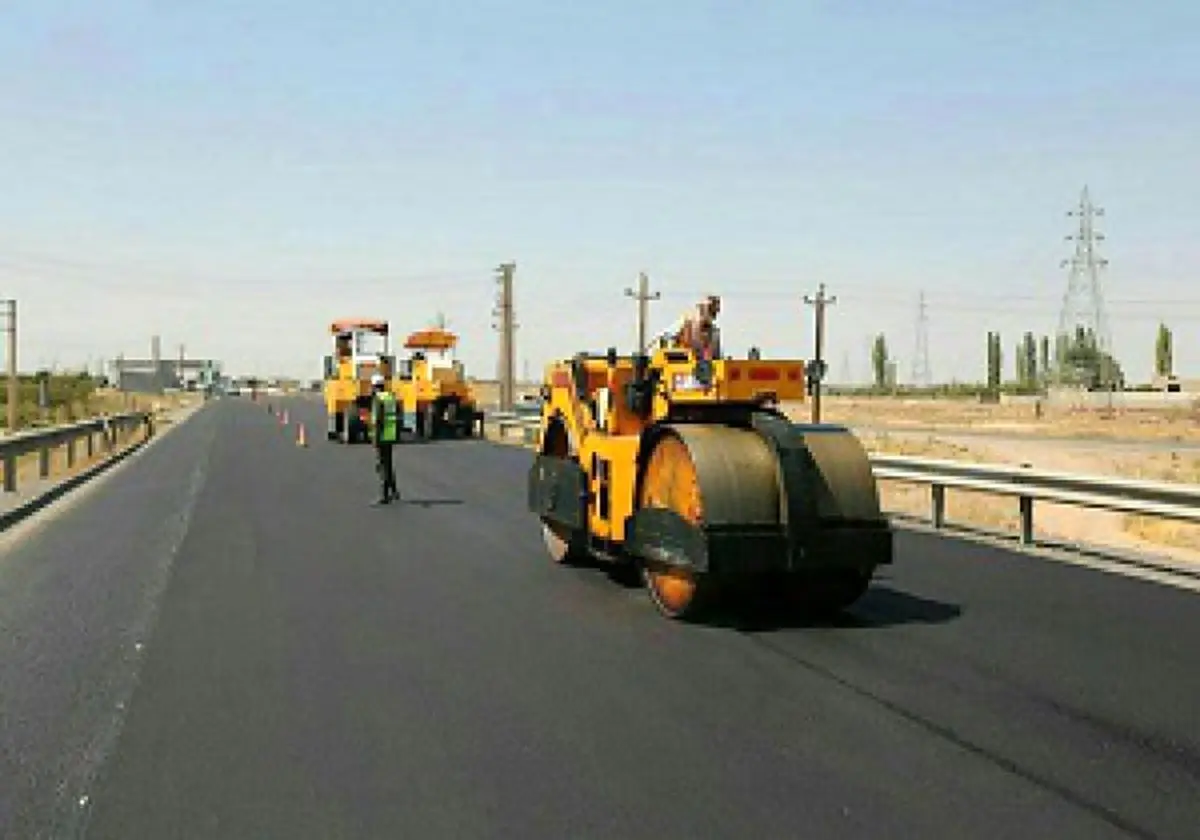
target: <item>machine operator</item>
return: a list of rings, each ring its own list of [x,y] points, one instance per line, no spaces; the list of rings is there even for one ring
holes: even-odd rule
[[[377,472],[381,478],[382,490],[379,504],[387,504],[400,498],[396,485],[393,457],[393,447],[398,438],[399,421],[397,401],[394,394],[386,389],[386,380],[382,374],[376,372],[371,379],[373,391],[371,434],[377,456]]]
[[[711,359],[720,358],[720,334],[715,322],[721,307],[720,297],[713,295],[700,302],[695,309],[685,315],[675,340],[677,345],[694,350],[698,357],[705,357]]]

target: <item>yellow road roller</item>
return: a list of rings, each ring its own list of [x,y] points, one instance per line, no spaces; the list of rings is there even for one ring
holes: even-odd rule
[[[620,564],[639,573],[654,606],[669,619],[695,619],[732,592],[773,590],[785,594],[801,609],[829,616],[849,606],[864,594],[878,566],[892,563],[893,533],[881,508],[876,480],[863,444],[842,425],[794,423],[781,412],[779,403],[806,399],[806,363],[799,360],[763,360],[752,350],[748,359],[715,359],[688,346],[663,345],[629,356],[580,354],[546,367],[538,449],[528,477],[528,504],[540,520],[550,557],[559,564],[599,561]]]

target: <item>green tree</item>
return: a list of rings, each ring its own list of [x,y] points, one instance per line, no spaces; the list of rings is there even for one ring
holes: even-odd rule
[[[1024,336],[1022,347],[1023,374],[1021,380],[1023,388],[1028,389],[1036,388],[1038,384],[1038,372],[1039,368],[1037,354],[1037,342],[1032,332],[1027,331]]]
[[[875,386],[880,389],[886,388],[888,384],[888,367],[889,357],[885,335],[881,333],[874,338],[872,349],[872,364],[874,375]]]
[[[994,391],[999,389],[1002,377],[1002,361],[1001,338],[999,333],[989,331],[987,345],[987,383],[989,390]]]
[[[1160,323],[1156,339],[1155,350],[1155,373],[1161,377],[1167,377],[1173,375],[1173,333],[1165,324]]]
[[[1093,389],[1100,388],[1121,387],[1124,380],[1123,372],[1119,363],[1111,355],[1100,348],[1098,340],[1093,330],[1082,326],[1077,326],[1074,335],[1059,335],[1060,345],[1063,349],[1059,362],[1061,376],[1065,382]]]

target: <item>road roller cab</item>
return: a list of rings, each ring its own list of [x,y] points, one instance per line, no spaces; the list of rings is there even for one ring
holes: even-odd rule
[[[541,521],[547,547],[554,561],[565,564],[590,558],[637,567],[656,607],[671,618],[693,617],[730,589],[781,587],[817,612],[839,611],[863,595],[877,566],[891,562],[892,538],[867,455],[860,442],[844,426],[793,424],[777,406],[806,398],[805,363],[799,360],[705,359],[691,349],[663,346],[646,355],[580,355],[548,366],[544,383],[539,448],[529,475],[529,506]]]
[[[395,359],[389,352],[389,325],[387,321],[376,319],[344,319],[331,323],[329,330],[334,342],[333,353],[324,358],[323,392],[326,406],[328,439],[347,443],[366,442],[369,438],[370,413],[373,397],[372,378],[376,373],[384,376],[390,386]]]

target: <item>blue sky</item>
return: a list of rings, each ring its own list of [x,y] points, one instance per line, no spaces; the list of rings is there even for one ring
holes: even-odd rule
[[[635,308],[621,293],[643,269],[665,297],[652,311],[660,328],[707,290],[724,294],[726,343],[801,358],[812,353],[811,313],[800,300],[822,280],[840,300],[830,314],[828,356],[833,376],[865,377],[869,335],[886,332],[904,378],[912,362],[918,291],[928,299],[931,362],[935,378],[982,376],[987,329],[1001,330],[1008,352],[1024,330],[1053,331],[1068,278],[1058,262],[1069,254],[1070,210],[1085,182],[1104,209],[1105,290],[1116,351],[1134,377],[1148,376],[1157,318],[1175,326],[1179,368],[1200,376],[1200,49],[1200,4],[1089,2],[733,2],[569,4],[545,2],[141,2],[25,2],[6,2],[0,17],[0,293],[20,300],[22,367],[145,353],[151,333],[237,368],[317,377],[330,319],[357,314],[390,318],[401,331],[425,325],[440,309],[463,335],[462,356],[479,376],[494,373],[497,335],[490,330],[494,265],[516,260],[519,357],[536,371],[549,357],[633,342]]]

